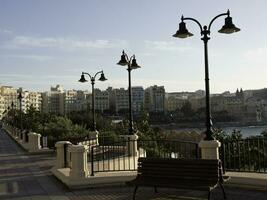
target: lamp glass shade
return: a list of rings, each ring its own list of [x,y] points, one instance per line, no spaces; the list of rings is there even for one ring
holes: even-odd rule
[[[133,58],[131,65],[131,69],[134,69],[141,68],[137,63],[135,58]]]
[[[124,52],[121,56],[121,60],[116,64],[123,66],[128,65],[128,63],[126,59]]]
[[[104,73],[101,73],[101,75],[99,79],[97,80],[102,81],[106,81],[107,80],[104,75]]]
[[[232,18],[229,16],[225,18],[225,25],[217,32],[222,33],[229,34],[240,31],[240,29],[235,26],[232,21]]]
[[[84,76],[84,74],[82,74],[80,79],[79,82],[83,82],[81,83],[87,82],[87,81]]]
[[[188,31],[186,27],[186,24],[183,22],[182,21],[179,25],[179,30],[172,36],[175,37],[182,38],[186,38],[194,35]]]

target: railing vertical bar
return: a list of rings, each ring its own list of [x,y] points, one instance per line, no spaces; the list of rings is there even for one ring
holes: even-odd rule
[[[116,167],[115,162],[115,157],[112,157],[113,161],[113,171],[115,171],[115,165]],[[114,153],[114,148],[115,148],[113,144],[112,149],[112,153]]]
[[[94,146],[92,146],[91,149],[91,176],[94,176]]]
[[[251,171],[251,162],[250,149],[250,142],[248,139],[247,143],[248,149],[248,163],[249,171]]]
[[[117,156],[118,158],[118,164],[119,172],[121,170],[120,167],[120,160],[119,156]],[[118,147],[119,147],[117,143],[116,152],[117,154],[118,151]]]
[[[259,151],[261,150],[260,145],[260,141],[258,136],[257,141],[257,145],[258,159],[258,172],[261,172],[261,166],[260,162],[261,162],[260,156],[261,152]]]
[[[266,158],[265,151],[265,141],[263,137],[262,141],[263,147],[263,162],[264,168],[264,172],[266,172],[266,167],[265,156]]]
[[[246,168],[246,162],[247,164],[246,159],[246,147],[245,149],[246,140],[244,140],[243,143],[243,159],[244,167],[244,171],[248,170]]]
[[[137,150],[137,145],[136,147],[137,143],[136,141],[133,141],[133,169],[132,167],[133,171],[135,169],[136,159],[136,155],[137,157],[135,150],[136,148]]]
[[[227,145],[228,149],[227,147],[228,151],[228,157],[229,169],[233,170],[232,169],[231,155],[231,148],[230,150],[231,146],[231,143],[228,143]]]
[[[128,152],[127,159],[128,157],[128,170],[130,167],[130,139],[128,136],[127,141],[127,145],[128,143],[127,147],[129,148],[127,148]]]
[[[123,157],[123,166],[125,171],[126,169],[126,152],[125,154],[126,148],[125,149],[126,145],[123,141],[122,143],[122,147]]]
[[[104,142],[102,147],[103,155],[102,163],[103,167],[103,171],[106,171],[105,163],[106,157],[107,159],[106,152],[106,148],[104,144]]]
[[[110,161],[111,157],[110,154],[110,147],[111,146],[107,145],[108,151],[107,150],[108,157],[108,161],[107,159],[108,165],[108,171],[110,171]]]
[[[238,139],[237,143],[238,157],[238,171],[241,171],[241,164],[240,151],[240,142]]]

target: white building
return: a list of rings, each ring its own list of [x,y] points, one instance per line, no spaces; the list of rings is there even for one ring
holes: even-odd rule
[[[164,86],[159,86],[155,85],[150,87],[146,89],[145,90],[145,108],[150,112],[164,112],[165,110],[165,91]]]
[[[109,110],[109,102],[110,104],[109,99],[109,92],[107,91],[102,91],[98,89],[95,89],[95,110],[101,112],[102,114],[105,110]],[[92,94],[89,94],[87,97],[87,101],[90,108],[91,110],[92,108]]]
[[[35,109],[39,111],[41,110],[41,106],[42,100],[41,93],[37,92],[35,92],[23,91],[22,94],[22,109],[25,113],[31,106]]]
[[[144,91],[143,87],[139,86],[134,86],[136,87],[132,87],[132,109],[133,113],[138,114],[143,109],[144,105]]]
[[[4,101],[5,103],[4,98],[0,93],[0,121],[3,117],[5,112],[5,104]]]
[[[116,112],[117,112],[129,109],[129,105],[128,90],[123,89],[125,88],[122,88],[118,89],[114,89],[113,92],[115,103],[115,108]]]
[[[63,115],[65,114],[65,97],[63,87],[62,87],[59,85],[55,86],[57,87],[51,87],[50,91],[49,91],[42,93],[42,106],[43,112],[48,113],[53,113]]]

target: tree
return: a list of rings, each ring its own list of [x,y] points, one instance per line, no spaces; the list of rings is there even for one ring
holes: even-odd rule
[[[194,112],[192,109],[191,103],[188,101],[180,108],[182,109],[180,109],[184,116],[185,117],[189,118],[190,116],[191,118]]]

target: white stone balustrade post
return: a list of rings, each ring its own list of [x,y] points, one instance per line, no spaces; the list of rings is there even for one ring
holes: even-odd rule
[[[67,152],[66,154],[64,149],[66,147],[64,146],[72,145],[72,143],[68,141],[59,141],[58,143],[57,141],[55,145],[56,149],[56,169],[65,168],[65,163],[67,159],[67,158],[64,157],[67,156]]]
[[[98,146],[99,145],[98,136],[99,138],[99,133],[96,129],[96,131],[90,131],[89,134],[89,138],[90,140],[94,139],[94,141],[92,145],[93,146]]]
[[[75,180],[83,178],[86,178],[88,175],[88,171],[87,156],[88,148],[90,148],[86,145],[82,145],[81,144],[77,145],[73,145],[70,147],[71,157],[71,163],[70,174],[70,178],[71,180]]]
[[[217,140],[212,140],[208,141],[206,140],[201,140],[199,144],[199,148],[201,148],[201,159],[219,159],[219,148],[221,145],[221,143]]]
[[[130,156],[134,156],[134,157],[138,156],[138,152],[137,145],[138,135],[136,134],[132,134],[134,135],[128,135],[124,136],[124,137],[126,141],[126,151],[128,151],[129,155]]]
[[[37,134],[37,133],[32,132],[28,134],[29,138],[29,144],[28,146],[29,152],[35,152],[40,150],[41,148],[40,142],[41,134]]]
[[[27,134],[29,133],[25,130],[23,130],[22,133],[22,142],[24,143],[28,142],[26,140],[26,134]]]

